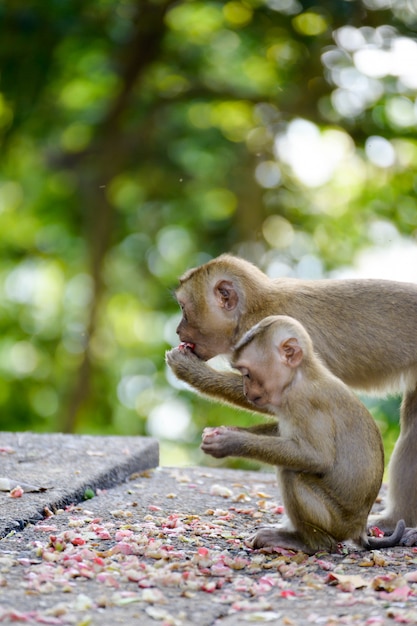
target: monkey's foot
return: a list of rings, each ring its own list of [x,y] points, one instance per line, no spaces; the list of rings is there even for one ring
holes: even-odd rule
[[[286,530],[283,528],[265,527],[260,529],[255,533],[247,538],[246,544],[253,549],[257,549],[269,547],[278,547],[291,550],[304,552],[308,554],[315,554],[301,539],[296,532]]]
[[[409,547],[417,545],[417,528],[415,527],[407,527],[404,531],[402,537],[400,541],[400,545],[406,546]]]

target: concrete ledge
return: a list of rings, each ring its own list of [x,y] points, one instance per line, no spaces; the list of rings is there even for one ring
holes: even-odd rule
[[[9,492],[0,492],[1,517],[0,522],[0,539],[13,530],[22,529],[29,523],[38,521],[44,517],[44,510],[46,506],[53,511],[83,500],[86,490],[106,489],[120,484],[132,474],[156,467],[159,462],[159,446],[157,440],[145,437],[88,436],[80,435],[18,433],[0,432],[0,477],[6,477],[18,483],[27,483],[44,490],[43,492],[27,492],[20,498],[11,498]]]

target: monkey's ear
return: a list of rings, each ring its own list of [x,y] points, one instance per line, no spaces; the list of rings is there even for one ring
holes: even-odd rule
[[[303,351],[296,338],[292,337],[294,338],[289,338],[281,342],[279,346],[279,351],[281,358],[286,365],[293,368],[298,367],[301,362],[303,358]]]
[[[232,282],[227,280],[222,279],[216,283],[214,289],[214,293],[216,300],[221,307],[229,311],[234,310],[237,306],[239,301],[239,297],[237,292]]]

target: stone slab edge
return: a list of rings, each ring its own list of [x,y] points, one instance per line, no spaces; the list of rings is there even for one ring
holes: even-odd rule
[[[38,522],[45,517],[45,509],[55,510],[84,501],[86,490],[108,489],[121,484],[133,474],[142,472],[159,465],[159,445],[156,439],[145,437],[129,437],[50,434],[18,433],[10,433],[0,432],[0,450],[5,447],[16,448],[15,454],[0,453],[0,476],[6,476],[11,479],[38,485],[52,483],[44,492],[25,493],[21,498],[11,498],[9,493],[0,492],[0,540],[13,530],[20,530],[29,524]],[[34,460],[26,461],[24,454],[30,450]],[[109,450],[109,454],[103,454],[102,450]],[[61,456],[58,451],[64,447]],[[88,452],[94,455],[89,457]]]

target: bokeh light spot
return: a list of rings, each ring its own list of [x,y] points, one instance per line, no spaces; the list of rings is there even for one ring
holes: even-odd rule
[[[321,34],[327,30],[328,24],[326,19],[321,15],[317,13],[313,12],[305,12],[293,18],[292,22],[295,30],[304,35],[311,36],[316,36]]]
[[[262,227],[262,232],[265,239],[272,248],[283,248],[288,247],[292,243],[294,236],[294,230],[291,224],[283,217],[276,215],[272,215],[265,220]]]
[[[235,212],[237,205],[237,199],[234,193],[233,193],[227,189],[221,188],[208,191],[203,198],[203,207],[204,215],[207,219],[216,220],[221,220],[229,218]]]
[[[281,180],[281,173],[280,169],[278,165],[275,161],[265,161],[259,164],[258,164],[255,170],[255,177],[257,181],[262,187],[267,188],[273,188],[278,186]]]
[[[250,22],[252,18],[253,12],[250,7],[246,6],[239,2],[231,1],[233,2],[227,2],[223,8],[223,13],[227,21],[232,25],[236,27],[241,27],[246,25]]]
[[[383,137],[375,136],[371,136],[366,140],[365,147],[365,151],[367,156],[371,162],[380,167],[385,168],[392,166],[395,161],[395,151],[391,143]]]

